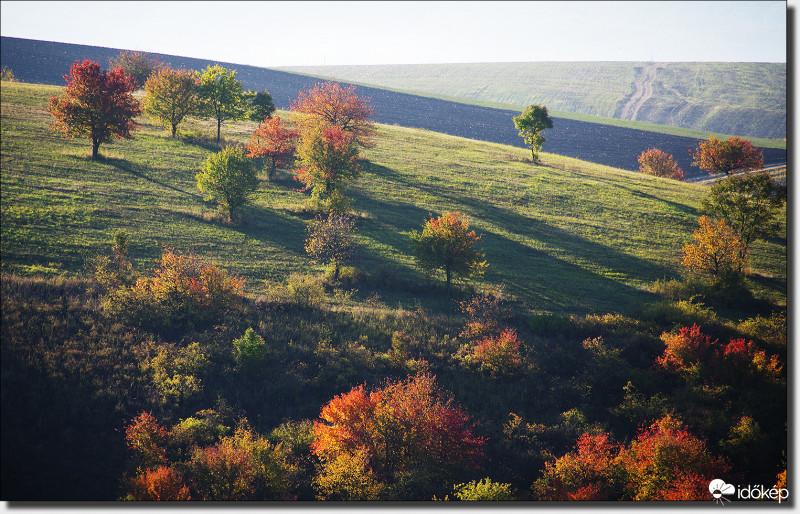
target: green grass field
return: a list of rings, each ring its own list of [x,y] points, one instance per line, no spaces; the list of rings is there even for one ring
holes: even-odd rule
[[[638,70],[652,63],[632,62],[531,62],[527,63],[487,63],[289,67],[284,70],[460,101],[474,102],[489,106],[520,110],[532,103],[544,105],[556,116],[615,124],[613,120],[634,90]],[[653,96],[639,111],[630,127],[705,138],[711,133],[718,135],[736,135],[752,139],[762,146],[785,146],[786,114],[786,66],[778,63],[655,63],[659,67],[653,85]]]
[[[479,233],[490,266],[482,284],[505,284],[508,292],[530,311],[564,313],[627,312],[654,298],[647,290],[656,279],[677,278],[681,271],[677,262],[682,244],[690,241],[699,215],[696,209],[708,187],[669,181],[544,153],[539,166],[525,162],[527,150],[392,126],[379,126],[377,146],[366,151],[363,176],[349,188],[358,217],[359,254],[353,264],[376,290],[360,290],[354,298],[377,294],[389,305],[435,302],[443,292],[416,269],[408,248],[410,231],[419,229],[429,213],[460,210]],[[101,161],[92,162],[88,140],[66,140],[48,128],[47,99],[61,88],[3,82],[2,97],[2,272],[25,275],[74,276],[85,273],[86,259],[95,253],[108,251],[114,231],[128,230],[132,243],[130,255],[140,272],[150,268],[164,245],[198,253],[247,278],[247,291],[258,296],[293,272],[320,270],[305,255],[306,198],[285,169],[274,182],[263,180],[241,223],[225,224],[197,190],[194,176],[215,146],[204,142],[214,132],[211,122],[193,121],[183,130],[195,136],[172,139],[165,130],[142,118],[143,128],[133,139],[100,146]],[[754,245],[752,258],[757,294],[783,305],[786,300],[786,237]],[[223,125],[223,137],[232,142],[246,142],[256,125],[250,122]]]

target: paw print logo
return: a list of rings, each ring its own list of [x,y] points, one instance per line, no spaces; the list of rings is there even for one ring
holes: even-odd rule
[[[709,484],[709,491],[714,499],[715,503],[724,504],[725,501],[729,502],[731,501],[723,496],[727,495],[731,495],[735,493],[735,487],[731,484],[726,483],[723,479],[714,479]]]

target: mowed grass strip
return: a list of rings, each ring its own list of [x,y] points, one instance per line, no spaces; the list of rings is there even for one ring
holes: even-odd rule
[[[444,293],[440,279],[432,281],[417,270],[408,248],[410,231],[419,230],[427,216],[449,210],[462,212],[480,235],[490,268],[479,284],[505,284],[509,293],[534,312],[625,312],[653,299],[646,289],[657,279],[680,277],[679,252],[697,226],[697,207],[708,186],[679,183],[548,154],[536,165],[526,162],[528,150],[393,126],[379,126],[377,146],[364,152],[363,176],[349,188],[358,221],[359,252],[354,263],[368,278],[356,297],[378,294],[388,305],[413,305],[418,301],[437,305]],[[88,140],[66,140],[48,128],[47,100],[59,87],[2,83],[2,270],[9,273],[74,276],[83,273],[87,256],[109,250],[114,231],[126,229],[132,237],[131,257],[139,271],[150,268],[164,246],[193,251],[246,278],[248,293],[258,295],[293,272],[318,272],[323,266],[312,264],[304,253],[305,225],[311,214],[305,208],[307,194],[299,192],[287,169],[274,182],[262,181],[240,223],[224,223],[196,188],[195,175],[215,146],[206,142],[214,132],[212,122],[192,120],[183,130],[186,137],[174,139],[143,117],[135,139],[100,145],[101,161],[91,161]],[[786,235],[771,241],[756,244],[753,251],[753,267],[758,276],[758,294],[785,304]],[[256,123],[223,124],[223,136],[229,143],[246,143]]]

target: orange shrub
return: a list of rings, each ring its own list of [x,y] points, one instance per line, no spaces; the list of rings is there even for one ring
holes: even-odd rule
[[[506,329],[498,336],[485,338],[479,341],[471,353],[471,360],[480,363],[482,369],[488,370],[494,375],[500,375],[508,372],[519,366],[521,362],[520,351],[520,342],[514,329]]]
[[[162,466],[154,470],[148,469],[140,475],[131,480],[129,497],[134,500],[149,501],[184,501],[191,500],[191,496],[188,488],[183,482],[180,476],[175,473],[171,467],[167,466]]]
[[[108,309],[112,315],[118,315],[129,321],[142,325],[164,328],[175,328],[209,322],[217,318],[222,312],[233,307],[237,299],[241,296],[244,279],[229,274],[215,265],[204,262],[193,254],[185,255],[171,248],[165,248],[160,262],[154,270],[152,276],[139,278],[134,286],[117,290],[109,298]]]
[[[641,153],[638,159],[640,165],[639,172],[662,177],[671,178],[677,180],[684,180],[684,173],[674,160],[673,156],[662,151],[656,148],[651,148]]]

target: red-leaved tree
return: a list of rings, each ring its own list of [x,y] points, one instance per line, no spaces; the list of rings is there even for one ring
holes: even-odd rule
[[[291,106],[291,110],[305,115],[299,121],[304,133],[312,131],[316,128],[338,127],[343,131],[350,134],[359,145],[370,147],[375,130],[375,126],[368,120],[373,116],[374,112],[367,99],[356,95],[354,84],[346,88],[335,82],[324,82],[315,84],[310,90],[300,92],[297,99]]]
[[[707,142],[700,142],[693,155],[692,166],[697,166],[710,173],[724,172],[728,176],[732,170],[750,170],[763,168],[763,155],[760,149],[753,146],[750,141],[735,137],[722,141],[712,135]]]
[[[298,130],[290,129],[279,116],[274,118],[266,118],[253,133],[250,141],[246,146],[247,156],[251,158],[268,158],[270,163],[269,178],[273,177],[276,167],[287,165],[294,155],[299,134]]]
[[[419,373],[404,380],[387,383],[384,387],[368,393],[362,385],[334,398],[321,410],[320,420],[314,423],[314,439],[311,450],[322,459],[323,471],[317,481],[320,497],[337,498],[344,483],[352,480],[369,485],[376,491],[395,486],[399,480],[421,480],[449,485],[453,473],[465,467],[472,467],[482,459],[484,440],[473,433],[468,415],[455,405],[451,397],[436,388],[434,375]],[[359,491],[351,491],[350,498],[354,497]]]
[[[115,138],[133,139],[132,132],[139,127],[133,120],[140,112],[139,103],[132,95],[135,86],[133,79],[125,74],[121,66],[109,72],[103,71],[98,63],[86,59],[81,63],[74,63],[70,69],[70,74],[64,76],[67,82],[64,90],[65,96],[54,96],[50,98],[48,110],[55,119],[53,128],[62,132],[67,138],[78,137],[92,139],[92,158],[97,159],[100,144]]]

